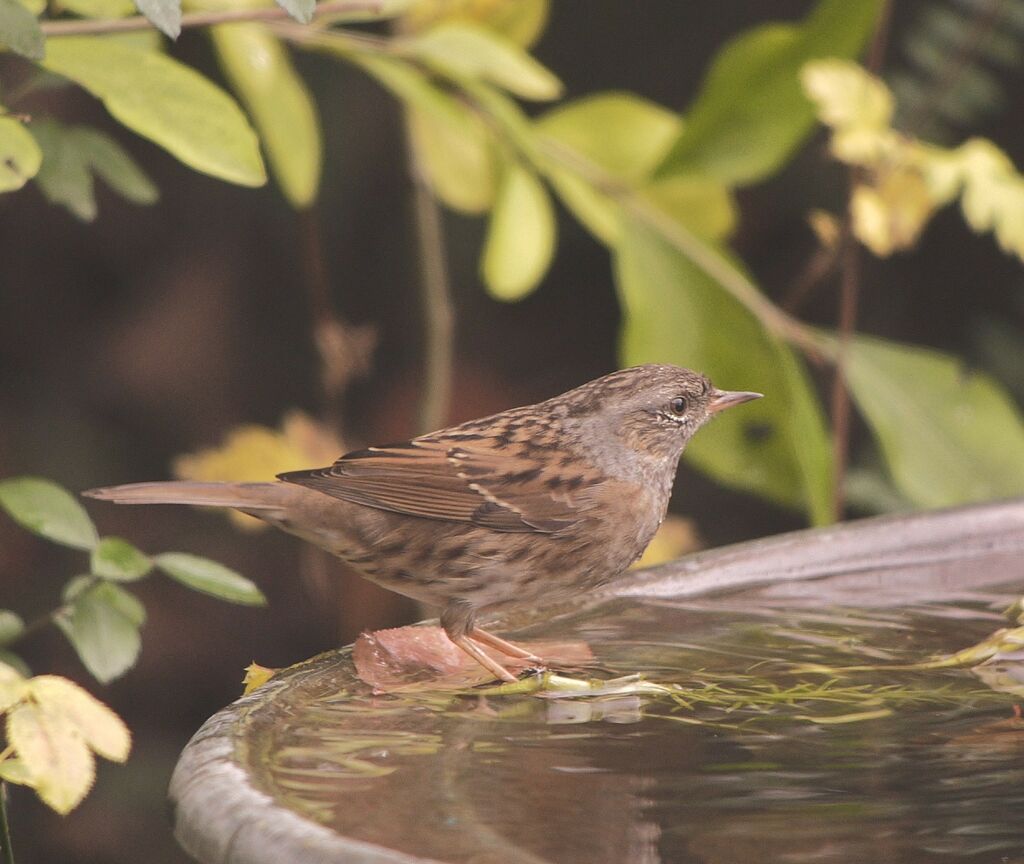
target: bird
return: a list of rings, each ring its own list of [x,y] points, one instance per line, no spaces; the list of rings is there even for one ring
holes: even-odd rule
[[[327,467],[281,473],[273,482],[222,483],[177,481],[137,483],[86,490],[84,496],[120,504],[185,504],[237,509],[321,547],[382,587],[440,609],[440,623],[447,638],[499,680],[516,681],[516,676],[483,649],[539,666],[544,662],[527,650],[477,626],[478,617],[519,607],[560,602],[594,589],[620,573],[640,557],[666,515],[679,459],[688,441],[714,414],[762,396],[758,392],[718,390],[705,375],[675,365],[648,364],[615,371],[547,400],[456,425],[403,441],[349,452]]]

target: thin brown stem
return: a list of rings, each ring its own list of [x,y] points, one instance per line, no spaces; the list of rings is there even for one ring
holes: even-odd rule
[[[408,113],[406,113],[406,142],[408,166],[413,188],[415,219],[421,276],[420,282],[425,344],[425,371],[422,394],[418,414],[419,432],[428,432],[444,425],[449,412],[453,380],[455,314],[451,296],[441,210],[428,183],[416,152]]]
[[[830,412],[834,439],[833,446],[833,496],[832,500],[833,516],[837,521],[842,518],[845,504],[844,487],[849,452],[850,398],[846,380],[846,358],[856,325],[859,300],[860,274],[860,250],[858,242],[849,230],[844,237],[841,266],[838,338],[834,359],[835,365],[832,387]]]
[[[46,37],[54,37],[104,34],[155,29],[153,24],[144,16],[139,15],[120,19],[79,19],[41,22],[40,28]],[[274,6],[256,9],[237,9],[188,13],[182,16],[181,25],[182,29],[210,26],[218,24],[255,21],[277,21],[290,18],[289,13],[282,8]],[[378,14],[383,11],[384,4],[379,0],[325,0],[316,6],[313,18],[321,18],[341,13],[358,12]]]

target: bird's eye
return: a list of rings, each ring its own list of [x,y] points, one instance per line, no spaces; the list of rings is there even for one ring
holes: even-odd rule
[[[674,397],[669,404],[672,412],[677,415],[683,415],[686,411],[688,407],[688,401],[683,397]]]

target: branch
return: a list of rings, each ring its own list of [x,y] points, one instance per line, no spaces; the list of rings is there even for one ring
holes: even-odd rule
[[[47,37],[105,34],[155,29],[153,24],[145,16],[140,15],[119,19],[75,20],[47,21],[40,24],[41,32]],[[279,21],[292,17],[284,9],[276,6],[258,9],[239,9],[191,13],[183,15],[181,21],[181,29],[209,26],[218,24],[257,21]],[[314,9],[314,18],[320,18],[340,13],[357,12],[381,14],[384,8],[383,0],[324,0]]]

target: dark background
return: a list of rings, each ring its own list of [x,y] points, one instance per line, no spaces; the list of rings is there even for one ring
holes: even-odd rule
[[[99,220],[88,226],[45,202],[34,187],[0,200],[0,477],[37,473],[77,489],[168,476],[173,456],[215,444],[237,423],[276,425],[287,408],[321,412],[303,253],[304,226],[272,186],[256,191],[229,186],[190,171],[157,148],[116,128],[94,100],[72,89],[35,96],[31,110],[105,127],[123,141],[159,184],[163,199],[153,208],[137,208],[101,191]],[[149,612],[139,666],[109,688],[92,683],[56,629],[45,630],[23,647],[33,670],[61,673],[88,686],[127,720],[136,738],[128,765],[100,764],[97,788],[71,816],[59,818],[22,789],[13,790],[12,817],[18,862],[179,862],[185,859],[172,840],[164,802],[167,781],[179,750],[205,718],[238,695],[243,667],[254,659],[267,666],[283,666],[354,638],[360,630],[412,620],[415,609],[358,581],[318,576],[324,565],[284,535],[237,533],[224,519],[185,508],[117,508],[93,502],[88,508],[104,534],[123,535],[148,551],[183,550],[214,557],[257,581],[271,601],[267,610],[228,606],[154,576],[137,589]],[[325,175],[317,213],[336,310],[347,322],[377,327],[379,342],[369,375],[353,384],[344,401],[344,436],[353,445],[414,435],[422,352],[415,236],[399,109],[372,81],[346,65],[301,55],[298,64],[316,91],[326,139]],[[540,291],[515,306],[489,300],[476,274],[484,221],[448,215],[445,222],[458,321],[456,378],[451,422],[544,398],[615,368],[618,317],[607,252],[562,213],[558,256]],[[729,36],[765,18],[797,18],[811,5],[805,2],[631,3],[591,0],[559,0],[535,53],[565,81],[568,99],[603,89],[629,89],[679,111],[686,108],[711,57]],[[971,235],[957,213],[939,216],[915,254],[864,264],[861,329],[957,352],[1016,385],[1007,347],[992,336],[994,326],[1020,351],[1024,290],[1020,263],[999,253],[991,238]],[[734,245],[769,294],[783,298],[815,247],[804,217],[811,207],[840,207],[845,177],[825,159],[820,136],[775,180],[741,192],[742,221]],[[38,540],[0,517],[0,604],[29,618],[54,607],[61,583],[84,567],[83,557]],[[709,546],[803,526],[800,516],[714,485],[683,465],[672,508],[691,516]],[[971,131],[991,137],[1022,164],[1020,75],[1002,74],[1008,104]],[[886,68],[902,63],[901,39],[924,4],[899,3]],[[215,77],[205,37],[190,30],[175,52]],[[802,313],[825,324],[835,320],[835,286],[827,282],[809,300]]]

